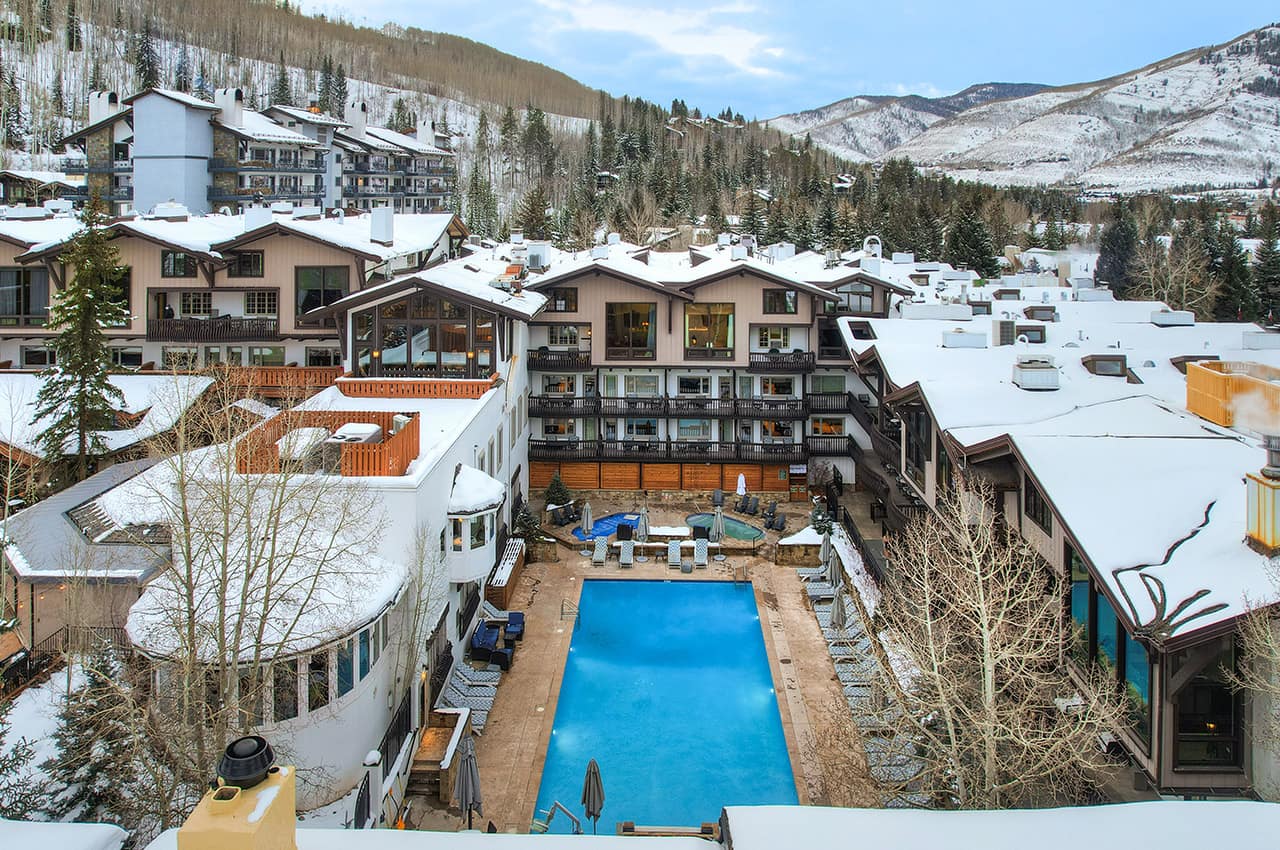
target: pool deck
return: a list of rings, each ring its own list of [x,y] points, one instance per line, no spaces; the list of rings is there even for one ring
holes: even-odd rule
[[[484,733],[476,742],[486,821],[492,820],[500,832],[527,832],[534,812],[568,650],[573,633],[573,614],[561,611],[577,605],[584,578],[602,578],[632,580],[732,580],[746,571],[754,590],[800,804],[879,805],[879,797],[859,757],[860,770],[850,772],[848,756],[829,757],[815,741],[829,740],[835,726],[832,715],[846,705],[826,645],[794,568],[776,565],[764,557],[743,552],[688,575],[667,567],[664,560],[653,560],[622,571],[612,558],[605,567],[593,567],[589,559],[562,545],[559,562],[527,564],[510,607],[526,612],[526,632],[510,671],[504,675]],[[599,830],[610,835],[625,812],[609,812],[607,805]],[[575,809],[578,800],[561,801]],[[840,787],[835,796],[828,789]]]

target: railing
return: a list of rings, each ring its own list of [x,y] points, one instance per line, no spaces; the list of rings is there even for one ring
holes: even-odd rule
[[[724,462],[739,461],[765,463],[794,463],[804,461],[808,455],[805,444],[792,442],[747,443],[743,442],[642,440],[596,440],[586,441],[564,440],[529,440],[530,458],[536,460],[587,461],[611,460],[628,461],[663,461]]]
[[[650,416],[665,416],[667,411],[667,398],[660,396],[626,396],[622,397],[604,397],[600,398],[602,415],[623,417]]]
[[[708,360],[732,360],[734,356],[734,350],[730,348],[700,347],[685,347],[685,360],[692,360],[701,361]]]
[[[528,351],[529,368],[540,370],[558,370],[581,371],[591,368],[591,353],[587,351],[570,350],[566,351],[560,351],[540,348]]]
[[[873,427],[869,432],[873,448],[877,456],[884,461],[895,466],[899,464],[901,456],[900,439],[886,434],[878,428]]]
[[[277,161],[273,162],[265,160],[246,160],[242,161],[213,158],[208,161],[208,171],[216,173],[231,172],[314,173],[323,172],[326,168],[326,162],[321,158]]]
[[[413,415],[407,424],[397,432],[392,433],[396,413],[388,411],[291,410],[265,421],[244,435],[236,447],[237,471],[242,474],[273,474],[281,471],[281,461],[277,443],[288,432],[301,427],[318,427],[333,431],[347,423],[369,423],[379,425],[385,436],[381,443],[341,443],[337,472],[345,477],[402,476],[419,451],[419,416]]]
[[[402,747],[412,730],[411,719],[411,690],[406,692],[405,696],[392,719],[386,731],[379,747],[381,759],[383,780],[386,779],[395,763]]]
[[[567,599],[562,599],[560,614],[560,620],[563,621],[571,616],[576,626],[580,618],[580,612],[578,607],[575,603],[571,602]]]
[[[342,373],[342,367],[247,366],[243,367],[228,367],[226,379],[247,393],[264,396],[299,400],[332,385]]]
[[[737,415],[742,418],[777,419],[799,419],[809,416],[809,408],[805,398],[796,398],[763,396],[746,399],[737,399]]]
[[[761,372],[768,373],[778,372],[783,373],[804,373],[813,371],[815,367],[815,353],[807,351],[794,351],[786,353],[776,353],[750,352],[748,358],[748,371],[757,373]]]
[[[361,186],[351,186],[349,185],[342,188],[343,196],[387,197],[401,197],[405,195],[406,191],[403,187],[389,188],[384,188]]]
[[[849,411],[860,426],[869,433],[878,428],[878,408],[869,406],[852,393],[848,393]]]
[[[600,399],[593,397],[589,398],[546,396],[530,396],[528,415],[536,417],[575,418],[598,416],[600,411]]]
[[[605,355],[606,359],[611,360],[652,360],[656,359],[656,350],[652,348],[642,348],[618,346],[606,346]]]
[[[887,573],[887,563],[885,558],[883,541],[867,541],[861,534],[847,508],[842,505],[839,511],[839,520],[842,526],[863,557],[864,564],[877,582],[882,582]]]
[[[114,201],[131,200],[135,194],[132,186],[116,186],[106,191],[94,190],[88,187],[82,188],[74,192],[66,193],[62,196],[65,200],[80,201],[86,201],[96,192],[98,199],[104,201]]]
[[[856,444],[851,436],[845,435],[814,435],[805,437],[805,446],[810,456],[829,456],[852,457],[856,448]]]
[[[313,188],[301,187],[284,191],[279,190],[271,191],[253,187],[238,187],[233,191],[229,191],[210,186],[207,193],[207,199],[212,202],[223,201],[239,202],[260,199],[266,201],[287,200],[291,201],[319,199],[325,193],[323,188]]]
[[[443,398],[478,399],[499,383],[498,374],[494,373],[487,378],[479,379],[455,378],[359,378],[348,375],[340,378],[336,382],[340,392],[347,397],[378,398]]]
[[[99,161],[89,162],[82,160],[70,158],[63,158],[60,170],[67,174],[127,173],[133,170],[132,162],[128,160]]]
[[[687,397],[668,397],[667,403],[669,414],[673,416],[714,417],[732,417],[736,415],[736,405],[734,400],[729,398]]]
[[[400,176],[406,174],[406,168],[390,163],[383,165],[375,165],[368,163],[353,163],[350,170],[354,173],[365,175],[388,176]]]
[[[838,404],[832,403],[817,411],[810,404],[811,395],[802,398],[760,397],[738,399],[699,397],[661,396],[589,397],[539,395],[530,397],[529,415],[540,417],[575,418],[599,416],[614,417],[729,418],[787,420],[804,419],[813,412],[844,412],[846,404],[843,394],[830,394],[840,396]]]
[[[354,813],[354,828],[359,829],[370,827],[370,788],[369,775],[366,771],[356,799]]]
[[[164,318],[147,320],[147,341],[174,341],[211,342],[273,340],[279,338],[279,318],[218,316],[207,318]]]
[[[853,394],[849,392],[838,392],[834,393],[812,393],[804,396],[812,413],[846,413],[852,411],[854,403]]]

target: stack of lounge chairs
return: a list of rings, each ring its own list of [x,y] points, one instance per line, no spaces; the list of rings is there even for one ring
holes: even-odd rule
[[[557,526],[562,527],[580,521],[581,517],[581,511],[575,507],[574,503],[554,508],[550,513],[552,523]]]
[[[522,612],[501,611],[486,600],[481,602],[483,618],[476,628],[469,643],[470,660],[489,664],[487,669],[477,669],[466,663],[455,663],[438,701],[440,706],[470,709],[473,729],[482,734],[495,698],[502,671],[509,669],[513,656],[515,643],[524,639],[525,617]]]

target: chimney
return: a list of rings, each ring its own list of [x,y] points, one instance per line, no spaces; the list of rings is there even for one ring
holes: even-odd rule
[[[244,97],[241,88],[220,88],[215,91],[214,104],[219,110],[218,121],[224,125],[238,127],[243,125]]]
[[[308,102],[307,111],[312,114],[321,114],[319,92],[313,91],[308,94]]]
[[[361,100],[352,100],[345,107],[344,119],[350,126],[349,132],[354,136],[359,137],[365,134],[367,123],[367,104]]]
[[[1247,521],[1247,533],[1246,542],[1255,550],[1269,557],[1280,554],[1280,433],[1263,434],[1263,446],[1266,451],[1266,464],[1258,474],[1249,473],[1246,477]]]
[[[388,205],[372,209],[370,224],[370,241],[388,247],[394,245],[394,209]]]
[[[232,742],[226,749],[219,763],[215,787],[206,793],[178,832],[177,850],[291,850],[296,847],[295,779],[293,767],[274,767],[274,755],[269,744],[260,736],[247,736]]]
[[[112,91],[95,91],[89,93],[88,102],[88,124],[93,125],[121,111],[119,100],[117,93]]]

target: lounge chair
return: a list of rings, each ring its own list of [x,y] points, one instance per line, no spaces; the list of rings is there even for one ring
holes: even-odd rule
[[[705,568],[708,564],[708,542],[706,538],[694,539],[694,566]]]
[[[565,506],[566,517],[571,521],[576,522],[581,520],[582,515],[581,510],[573,503],[571,502]]]
[[[679,568],[681,565],[681,550],[679,541],[670,541],[667,545],[667,558],[668,566],[674,568]]]
[[[619,567],[632,567],[634,564],[634,552],[635,542],[631,540],[625,540],[620,543],[619,562]]]
[[[733,508],[734,512],[739,513],[745,513],[749,504],[749,495],[744,494]]]
[[[493,621],[504,626],[508,638],[522,639],[525,625],[525,613],[516,611],[506,611],[499,609],[487,600],[482,600],[482,612],[487,621]]]
[[[755,496],[751,496],[749,504],[745,513],[752,516],[756,515],[759,510],[759,497]]]
[[[604,537],[597,537],[594,541],[594,548],[592,554],[592,562],[593,566],[601,566],[605,564],[608,552],[608,539]]]
[[[562,526],[566,525],[568,521],[562,508],[557,508],[552,510],[550,515],[552,523],[557,526]]]
[[[810,600],[829,600],[834,598],[834,587],[828,582],[811,581],[806,584],[806,594]]]
[[[501,675],[498,671],[478,670],[465,663],[460,663],[455,666],[453,676],[472,686],[486,685],[490,687],[497,687],[500,681]]]
[[[786,527],[786,516],[780,513],[773,521],[772,528],[780,533],[785,531]]]
[[[769,527],[769,524],[777,514],[777,500],[770,500],[762,516],[766,522],[766,527]]]
[[[720,488],[713,491],[711,500],[713,507],[718,506],[722,507],[724,504],[724,492]]]

